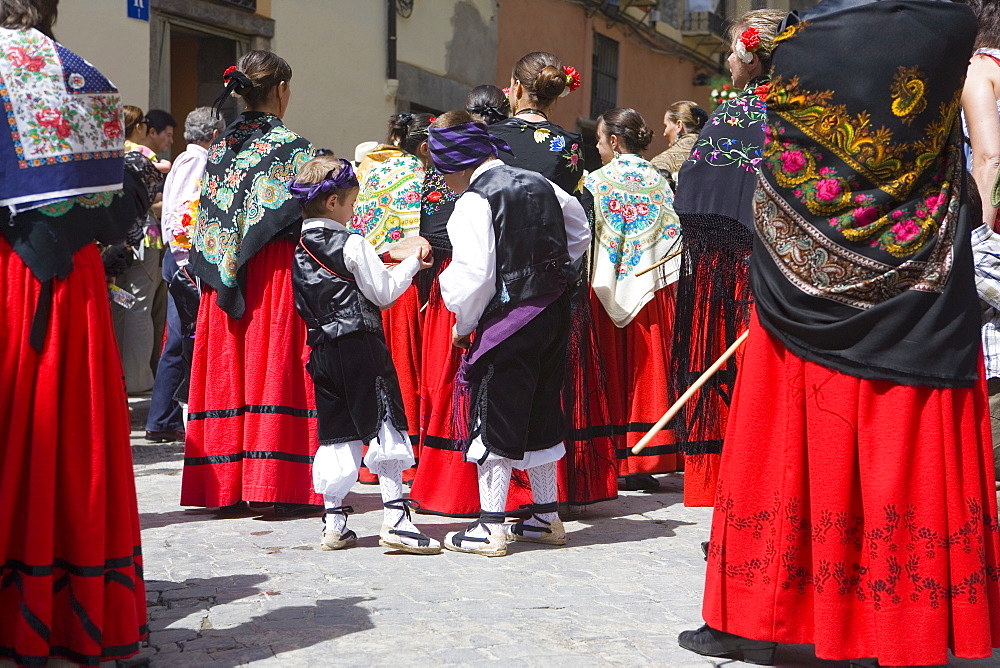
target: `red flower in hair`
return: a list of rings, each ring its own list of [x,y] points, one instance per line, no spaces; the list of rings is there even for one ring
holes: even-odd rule
[[[740,36],[740,42],[742,42],[747,51],[754,52],[760,45],[760,41],[759,32],[753,28],[747,28]]]
[[[228,82],[230,78],[231,74],[237,70],[236,66],[230,66],[225,70],[222,78],[224,82]]]
[[[506,87],[502,89],[502,93],[506,96],[509,96],[510,92],[510,87]]]
[[[429,122],[432,123],[436,121],[437,120],[437,116],[433,116],[429,118]]]
[[[581,86],[581,76],[574,66],[564,66],[563,69],[567,79],[567,85],[570,91],[575,91]]]

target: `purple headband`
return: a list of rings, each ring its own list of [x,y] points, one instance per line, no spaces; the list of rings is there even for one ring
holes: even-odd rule
[[[490,134],[487,124],[471,122],[444,128],[430,128],[428,142],[433,162],[438,171],[445,174],[458,172],[481,163],[491,156],[498,156],[498,150],[514,155],[511,148],[505,141]]]
[[[346,159],[340,158],[341,168],[338,174],[334,175],[334,170],[329,171],[323,181],[315,184],[300,183],[294,180],[289,182],[288,188],[293,198],[306,202],[310,201],[322,193],[344,188],[358,187],[359,183],[352,166]]]

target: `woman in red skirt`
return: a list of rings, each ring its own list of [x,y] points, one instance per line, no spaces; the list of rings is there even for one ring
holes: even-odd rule
[[[368,152],[358,169],[358,178],[361,185],[350,230],[363,235],[388,262],[393,260],[388,254],[390,248],[406,240],[414,240],[420,230],[422,188],[424,181],[426,156],[419,155],[419,150],[426,140],[431,115],[404,113],[394,114],[389,120],[388,142]],[[382,312],[383,325],[387,342],[398,377],[415,458],[419,461],[419,386],[421,349],[420,306],[416,284],[411,286],[391,307]],[[359,476],[363,483],[372,483],[378,479],[363,465]],[[404,480],[412,481],[416,469],[410,468],[403,472]]]
[[[308,355],[305,325],[295,310],[290,271],[301,218],[300,204],[290,196],[286,184],[313,153],[310,143],[285,127],[281,120],[289,102],[291,69],[283,59],[268,51],[250,51],[225,73],[226,91],[219,104],[232,92],[243,97],[249,109],[211,145],[190,257],[191,268],[205,285],[198,317],[190,383],[188,424],[181,498],[181,505],[240,508],[243,502],[274,503],[276,514],[310,512],[323,500],[312,491],[311,462],[317,446],[313,386],[304,366]]]
[[[667,388],[674,301],[672,284],[677,280],[680,263],[680,225],[672,206],[673,194],[660,172],[640,155],[652,140],[652,132],[634,109],[609,109],[597,121],[597,147],[605,166],[587,177],[586,184],[595,201],[595,230],[591,258],[591,287],[600,308],[595,307],[598,340],[606,368],[609,402],[617,439],[618,473],[632,489],[654,487],[658,484],[651,474],[678,470],[679,459],[672,431],[664,429],[639,456],[629,451],[670,406]],[[654,268],[655,264],[673,254],[677,256]]]
[[[132,183],[128,198],[121,197],[123,170],[123,132],[118,91],[94,68],[51,38],[57,2],[0,3],[0,85],[5,92],[11,124],[0,139],[0,287],[0,503],[0,662],[43,666],[51,657],[89,666],[135,654],[147,633],[139,525],[129,440],[130,429],[122,369],[112,327],[105,273],[95,239],[108,243],[122,240],[135,215],[140,184]]]
[[[969,229],[981,221],[965,174],[958,109],[963,78],[977,32],[971,9],[954,3],[826,1],[776,37],[760,184],[754,198],[757,239],[750,269],[755,308],[728,425],[710,541],[702,629],[681,633],[680,645],[702,655],[772,663],[776,643],[812,643],[819,658],[882,666],[945,665],[950,650],[960,658],[986,658],[1000,643],[1000,549],[988,408],[979,339],[979,310],[973,278]],[[893,45],[876,53],[865,47],[875,43]],[[853,73],[863,54],[864,77]]]

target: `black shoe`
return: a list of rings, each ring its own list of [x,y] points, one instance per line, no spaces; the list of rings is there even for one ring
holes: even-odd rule
[[[176,430],[156,431],[145,431],[145,440],[152,443],[165,443],[184,442],[185,438],[185,432],[181,429]]]
[[[218,508],[218,513],[225,515],[233,515],[247,512],[250,510],[248,502],[242,500],[232,504]]]
[[[622,477],[620,484],[620,488],[629,491],[645,491],[659,488],[659,482],[652,474],[644,473],[635,473]]]
[[[704,556],[704,560],[707,561],[708,557],[710,544],[709,541],[703,541],[701,544],[701,549]]]
[[[873,658],[867,658],[865,659],[855,659],[850,661],[849,664],[850,668],[878,668],[880,665],[877,659]]]
[[[678,644],[683,648],[701,655],[719,658],[725,658],[760,665],[774,665],[774,656],[776,643],[772,642],[752,640],[713,629],[706,624],[699,629],[684,631],[678,636]]]
[[[323,508],[320,506],[308,504],[288,503],[275,503],[274,506],[275,515],[279,517],[285,517],[306,516],[316,514]]]

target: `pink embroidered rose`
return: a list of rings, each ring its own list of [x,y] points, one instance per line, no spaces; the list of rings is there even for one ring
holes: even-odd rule
[[[109,139],[116,139],[122,136],[122,129],[120,121],[116,120],[110,120],[105,122],[103,128],[104,135]]]
[[[891,228],[897,240],[904,243],[913,239],[921,233],[921,228],[914,220],[905,220],[897,223]]]
[[[944,201],[945,197],[943,192],[936,193],[938,194],[928,196],[925,200],[925,203],[929,211],[934,212]]]
[[[831,201],[839,197],[842,193],[842,189],[840,183],[835,179],[828,178],[819,180],[816,185],[816,198],[825,201]]]
[[[806,160],[804,154],[799,150],[784,151],[780,156],[783,170],[787,172],[799,172],[806,164]]]
[[[622,205],[620,201],[616,198],[611,198],[608,203],[608,210],[613,213],[617,213],[622,210]]]
[[[644,217],[649,215],[650,211],[649,205],[643,202],[636,205],[636,209],[639,216],[643,216]]]
[[[635,205],[630,203],[622,206],[622,217],[625,222],[631,222],[635,220],[637,216],[637,209]]]
[[[54,127],[58,125],[62,119],[61,113],[57,109],[51,108],[46,108],[35,113],[36,120],[42,127]]]
[[[389,235],[392,240],[397,241],[401,239],[402,235],[402,231],[398,228],[391,230]]]
[[[869,206],[865,206],[854,209],[854,221],[857,226],[861,227],[869,225],[878,218],[878,211],[875,207]]]
[[[411,191],[404,194],[404,202],[408,204],[412,204],[420,200],[420,194],[416,192]]]

